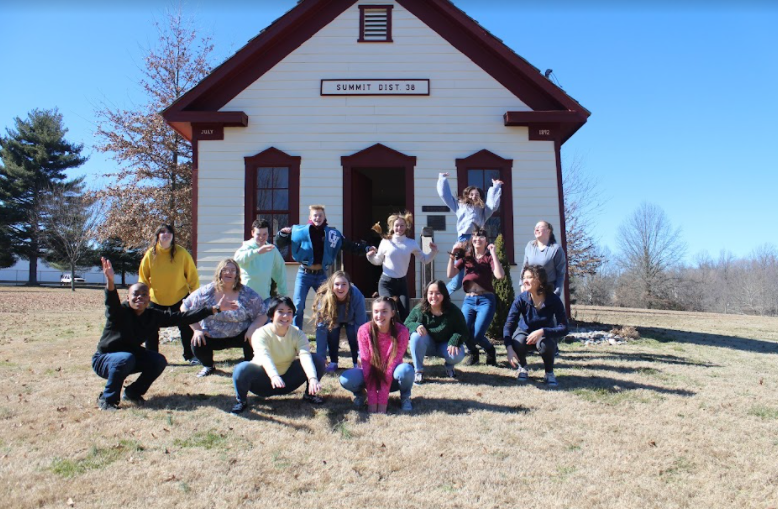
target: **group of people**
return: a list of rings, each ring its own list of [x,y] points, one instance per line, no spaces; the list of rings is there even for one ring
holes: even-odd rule
[[[121,304],[115,285],[110,260],[102,260],[106,282],[106,326],[93,358],[93,370],[107,382],[97,401],[101,410],[117,410],[120,399],[143,405],[143,396],[168,363],[158,351],[160,327],[179,326],[185,362],[202,366],[196,376],[207,377],[215,371],[213,351],[241,347],[245,358],[232,372],[236,401],[230,412],[240,413],[248,409],[248,392],[264,398],[293,392],[305,383],[304,400],[321,405],[321,376],[339,370],[339,341],[342,328],[348,339],[353,368],[341,372],[340,384],[354,394],[355,405],[371,412],[386,412],[390,392],[400,391],[400,410],[412,411],[411,389],[425,382],[424,357],[442,357],[447,378],[456,378],[455,366],[468,356],[467,365],[480,363],[479,345],[484,351],[487,365],[497,365],[495,346],[485,337],[498,305],[492,280],[504,278],[505,271],[488,239],[485,223],[499,206],[502,182],[494,179],[484,201],[484,191],[474,186],[467,187],[458,199],[450,191],[446,173],[441,173],[436,187],[441,198],[456,216],[458,238],[450,253],[446,272],[451,281],[434,280],[425,287],[421,304],[410,310],[406,277],[412,254],[427,264],[439,253],[434,242],[426,254],[414,239],[406,236],[414,221],[409,212],[392,213],[387,222],[388,232],[377,247],[347,239],[327,222],[323,205],[311,205],[308,224],[281,228],[270,245],[270,223],[260,218],[252,224],[251,236],[232,257],[219,262],[212,282],[201,287],[194,261],[187,251],[175,243],[174,227],[161,225],[141,263],[139,282],[130,287],[128,300]],[[503,330],[507,356],[519,382],[528,381],[527,354],[535,349],[543,359],[546,385],[557,386],[553,370],[557,339],[567,334],[566,313],[561,299],[566,269],[565,257],[549,223],[541,220],[535,227],[535,238],[525,249],[520,295],[513,302]],[[341,249],[365,255],[368,262],[383,268],[368,320],[364,296],[344,270],[327,275]],[[291,256],[299,265],[292,299],[287,296],[284,262],[279,250],[291,245]],[[316,291],[311,317],[316,333],[316,353],[312,352],[303,328],[305,302],[311,287]],[[461,310],[451,300],[451,294],[461,288],[466,292]],[[141,373],[137,380],[121,391],[125,379],[132,373]],[[402,362],[409,348],[412,364]]]

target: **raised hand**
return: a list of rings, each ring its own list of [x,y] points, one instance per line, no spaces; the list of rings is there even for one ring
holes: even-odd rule
[[[501,180],[497,179],[492,179],[492,185],[495,186],[499,185],[503,185],[505,183]]]
[[[239,305],[237,301],[232,299],[229,299],[226,295],[222,295],[222,296],[217,305],[222,311],[235,310],[239,309]]]
[[[377,254],[377,250],[375,247],[371,246],[368,250],[366,254],[367,257],[375,256],[376,252]]]
[[[449,173],[447,172],[446,172],[439,173],[439,176],[444,177],[448,177],[449,175]]]
[[[285,227],[278,231],[281,233],[288,234],[291,232],[291,227]]]
[[[102,269],[107,281],[114,281],[114,271],[111,262],[107,259],[101,256]]]
[[[276,247],[272,244],[266,244],[256,250],[257,254],[262,254],[271,252]]]

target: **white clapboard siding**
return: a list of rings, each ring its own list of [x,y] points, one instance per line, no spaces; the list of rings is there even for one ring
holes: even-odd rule
[[[377,143],[418,158],[414,173],[416,225],[426,224],[426,215],[421,212],[422,205],[441,205],[435,188],[439,171],[448,171],[455,177],[455,159],[467,157],[485,148],[504,158],[513,159],[514,230],[516,259],[520,264],[525,243],[532,239],[534,224],[540,219],[550,220],[558,229],[559,221],[554,143],[527,140],[527,127],[504,127],[502,116],[506,111],[526,111],[530,108],[396,2],[392,14],[392,44],[357,44],[360,15],[356,3],[223,107],[221,111],[243,111],[250,117],[247,128],[225,128],[225,140],[199,142],[198,267],[207,275],[223,257],[231,256],[243,240],[244,158],[274,147],[301,159],[300,219],[308,217],[308,203],[325,204],[329,223],[340,228],[343,223],[343,189],[341,159]],[[320,96],[320,79],[430,79],[430,96]],[[441,252],[449,250],[456,238],[454,213],[446,216],[448,231],[435,233]],[[441,253],[435,263],[435,276],[445,280],[446,257]],[[291,264],[287,266],[288,285],[292,289],[297,267]],[[518,268],[510,269],[515,284],[519,280]],[[449,184],[456,190],[456,178],[449,177]]]

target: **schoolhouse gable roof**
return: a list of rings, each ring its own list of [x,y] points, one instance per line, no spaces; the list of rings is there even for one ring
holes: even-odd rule
[[[246,126],[249,118],[242,112],[218,112],[224,105],[330,23],[359,0],[300,0],[297,5],[271,24],[258,35],[162,112],[166,121],[187,139],[192,140],[192,124],[231,126]],[[557,86],[542,75],[539,70],[521,57],[448,0],[395,0],[470,59],[533,110],[525,112],[505,112],[504,125],[550,126],[559,127],[562,143],[587,121],[590,112]]]

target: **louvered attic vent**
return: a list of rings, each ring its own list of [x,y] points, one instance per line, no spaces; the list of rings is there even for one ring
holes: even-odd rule
[[[392,23],[391,14],[393,5],[360,5],[360,36],[357,42],[392,42],[392,33],[391,35]]]

